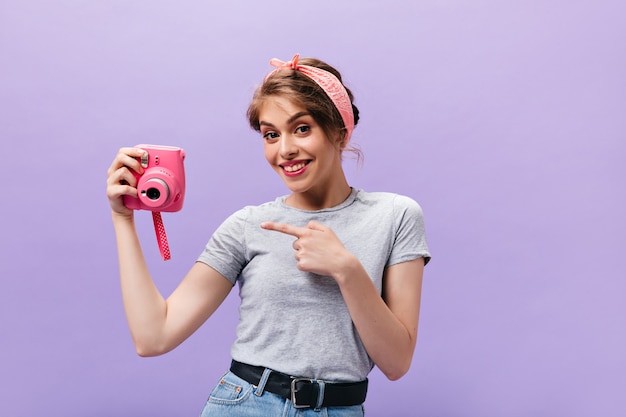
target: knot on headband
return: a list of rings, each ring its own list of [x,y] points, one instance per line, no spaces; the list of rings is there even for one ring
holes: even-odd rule
[[[299,71],[320,86],[337,108],[340,114],[346,129],[346,135],[344,143],[347,143],[354,129],[354,115],[350,98],[344,86],[335,75],[325,70],[311,66],[298,64],[299,58],[299,54],[295,54],[291,61],[285,62],[275,58],[270,60],[270,65],[277,67],[266,78],[278,71],[285,69]]]
[[[298,68],[299,54],[295,54],[291,61],[285,62],[280,60],[276,58],[274,58],[270,60],[270,64],[278,69],[288,69],[297,70]]]

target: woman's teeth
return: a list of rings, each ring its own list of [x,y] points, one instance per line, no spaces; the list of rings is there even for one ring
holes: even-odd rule
[[[288,166],[284,166],[284,170],[288,172],[294,172],[299,170],[303,168],[303,167],[307,164],[303,162],[297,164]]]

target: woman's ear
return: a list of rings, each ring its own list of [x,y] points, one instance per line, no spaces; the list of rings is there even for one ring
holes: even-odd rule
[[[341,151],[345,150],[347,144],[346,137],[346,130],[344,127],[337,135],[335,142],[337,145],[339,150]]]

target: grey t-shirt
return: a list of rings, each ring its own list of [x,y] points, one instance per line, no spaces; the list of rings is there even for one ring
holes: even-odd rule
[[[209,265],[234,284],[238,282],[241,301],[237,336],[231,350],[233,359],[249,364],[267,367],[290,375],[334,381],[357,381],[365,379],[373,366],[354,326],[337,284],[333,278],[297,270],[292,244],[296,237],[273,231],[261,229],[260,224],[265,221],[281,222],[303,227],[313,219],[331,228],[349,251],[359,259],[380,293],[382,288],[383,271],[388,266],[422,257],[428,262],[430,256],[426,242],[422,210],[416,202],[408,197],[390,193],[372,193],[354,189],[348,199],[336,207],[313,211],[302,210],[285,205],[285,196],[259,206],[248,206],[234,213],[217,229],[198,260]]]

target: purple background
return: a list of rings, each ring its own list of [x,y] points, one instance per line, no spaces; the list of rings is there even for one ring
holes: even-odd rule
[[[344,163],[352,186],[409,194],[423,205],[433,260],[426,270],[419,342],[411,371],[401,381],[389,382],[375,369],[366,406],[369,416],[487,417],[516,416],[626,416],[626,308],[625,257],[626,49],[625,7],[621,1],[379,1],[366,0],[301,2],[269,0],[255,2],[159,1],[4,1],[0,2],[0,118],[2,198],[0,217],[0,414],[4,416],[197,416],[213,383],[227,367],[236,318],[236,291],[210,321],[177,350],[160,358],[142,359],[135,355],[126,325],[119,291],[115,246],[105,192],[105,172],[118,147],[143,142],[177,145],[187,149],[187,198],[183,212],[164,216],[173,254],[172,262],[161,262],[148,212],[138,214],[139,229],[154,278],[166,295],[175,287],[220,222],[242,205],[262,203],[288,191],[264,161],[259,136],[247,127],[244,113],[252,92],[267,71],[269,58],[289,59],[295,52],[324,59],[340,68],[363,114],[354,136],[366,156],[362,169],[349,159]]]

